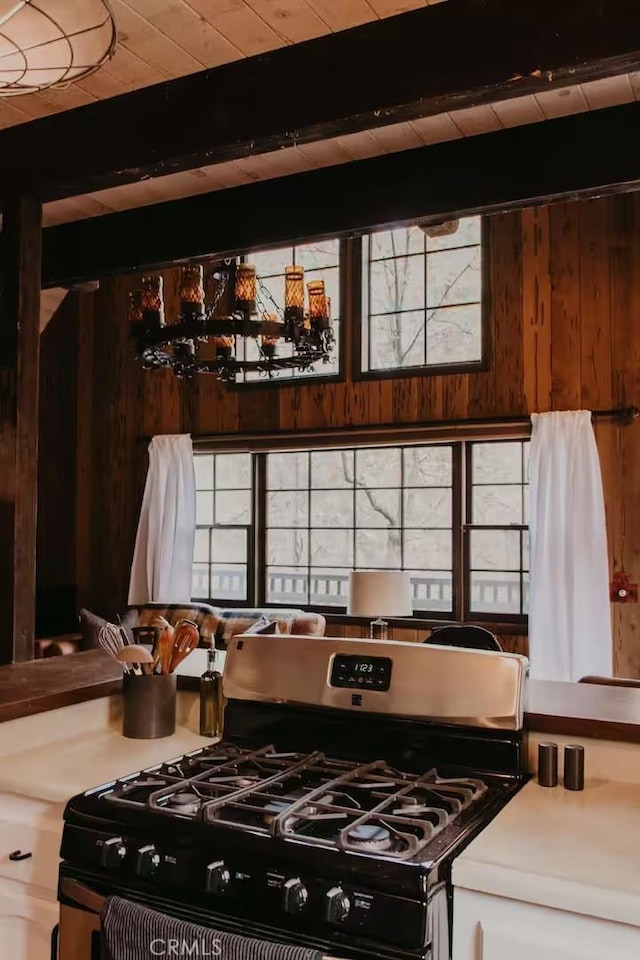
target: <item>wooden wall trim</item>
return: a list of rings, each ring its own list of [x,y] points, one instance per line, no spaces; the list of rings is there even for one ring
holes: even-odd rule
[[[3,212],[4,241],[0,280],[2,291],[2,311],[0,315],[0,663],[30,660],[34,655],[35,623],[37,474],[39,383],[41,245],[42,241],[42,203],[34,197],[16,196],[5,205]]]

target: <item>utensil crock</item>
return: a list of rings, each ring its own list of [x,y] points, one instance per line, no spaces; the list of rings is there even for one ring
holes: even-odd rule
[[[175,732],[176,720],[176,702],[177,680],[176,674],[160,675],[144,675],[124,674],[123,679],[123,736],[135,739],[156,739],[170,736]]]

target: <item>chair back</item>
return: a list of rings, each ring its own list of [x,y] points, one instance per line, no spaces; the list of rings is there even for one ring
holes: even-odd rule
[[[427,639],[422,642],[434,644],[482,650],[501,652],[502,648],[496,636],[490,631],[485,628],[471,624],[456,624],[435,628]]]

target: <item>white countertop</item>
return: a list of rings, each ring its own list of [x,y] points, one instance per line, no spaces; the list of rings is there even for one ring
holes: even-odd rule
[[[582,792],[569,792],[562,787],[546,788],[531,780],[453,863],[453,886],[614,921],[640,926],[640,784],[590,780]]]
[[[106,698],[14,720],[0,724],[0,792],[9,792],[54,803],[63,803],[78,793],[114,779],[203,747],[212,741],[198,734],[197,696],[180,693],[176,731],[172,737],[150,740],[127,739],[122,736],[119,697]]]

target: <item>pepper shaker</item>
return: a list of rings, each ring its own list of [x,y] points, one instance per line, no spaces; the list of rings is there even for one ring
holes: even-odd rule
[[[557,744],[553,742],[541,742],[538,746],[538,782],[541,786],[548,787],[556,787],[558,783],[558,751]]]
[[[580,745],[572,744],[565,746],[564,753],[564,785],[565,789],[573,791],[580,791],[584,790],[584,768],[585,754],[584,747]]]

